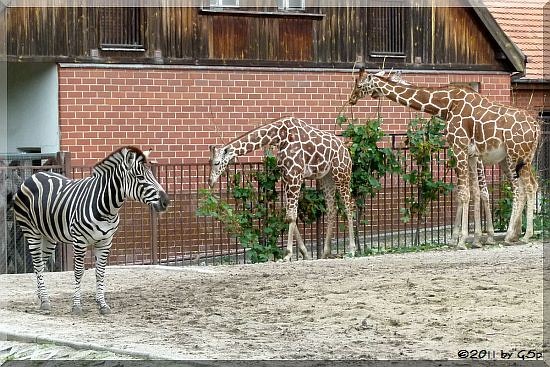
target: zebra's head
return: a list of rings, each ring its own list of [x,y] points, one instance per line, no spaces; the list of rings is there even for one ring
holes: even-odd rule
[[[233,148],[227,146],[223,147],[210,146],[210,167],[211,169],[209,181],[209,186],[212,188],[217,181],[220,176],[225,170],[230,162],[236,155]]]
[[[126,196],[132,199],[146,204],[152,207],[155,211],[160,212],[167,210],[170,200],[168,196],[153,174],[150,167],[147,162],[147,158],[151,151],[143,152],[135,147],[125,147],[120,150],[126,167],[124,185],[124,192]]]

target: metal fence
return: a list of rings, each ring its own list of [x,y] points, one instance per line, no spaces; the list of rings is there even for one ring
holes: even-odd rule
[[[120,213],[121,219],[119,229],[114,238],[109,264],[162,264],[171,265],[241,263],[248,261],[245,251],[235,238],[231,237],[218,222],[210,218],[197,216],[196,211],[200,199],[199,190],[207,187],[209,168],[206,164],[161,164],[153,166],[155,174],[172,199],[171,208],[166,213],[157,214],[144,205],[136,202],[126,202]],[[354,229],[360,249],[386,250],[397,247],[405,247],[428,243],[449,244],[455,212],[455,200],[453,194],[443,195],[430,206],[429,213],[419,221],[402,222],[400,209],[405,205],[405,198],[417,195],[416,189],[404,181],[401,175],[386,175],[381,180],[382,188],[376,196],[365,198],[365,207],[357,212]],[[1,254],[4,265],[0,272],[32,272],[31,263],[20,233],[13,223],[13,216],[7,208],[9,242],[5,251]],[[311,224],[299,223],[299,229],[313,259],[322,252],[326,221],[322,218]],[[241,171],[243,179],[262,168],[261,163],[238,163],[231,166],[216,188],[217,194],[230,201],[227,188],[231,175]],[[493,214],[501,195],[500,186],[500,173],[498,167],[485,170],[490,190]],[[343,254],[348,250],[344,219],[339,217],[332,246],[334,254]],[[51,269],[72,269],[72,249],[68,246],[59,246]],[[76,179],[89,176],[91,167],[70,167],[65,164],[50,167]],[[401,148],[400,137],[393,136],[385,144],[399,150],[405,162],[405,171],[409,171],[415,167],[410,161],[407,150]],[[453,171],[434,164],[432,170],[436,178],[455,183]],[[46,168],[33,165],[26,168],[23,175],[20,167],[4,170],[9,173],[15,169],[23,179],[35,170]],[[86,259],[88,266],[94,265],[90,250]],[[280,236],[280,245],[284,246],[285,236]],[[315,181],[307,181],[308,186],[315,187]]]
[[[20,229],[15,223],[12,198],[23,181],[37,171],[49,170],[63,174],[70,171],[70,154],[60,152],[51,154],[36,154],[32,153],[20,154],[8,154],[0,155],[0,269],[0,273],[17,273],[32,272],[32,260]],[[67,251],[67,247],[59,246],[54,256],[47,266],[51,270],[61,270],[66,269],[71,258],[72,251]]]

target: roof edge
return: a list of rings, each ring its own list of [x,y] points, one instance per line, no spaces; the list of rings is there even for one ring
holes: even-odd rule
[[[503,52],[508,60],[514,68],[516,72],[521,74],[518,76],[523,76],[526,71],[526,55],[521,50],[508,36],[502,29],[483,2],[480,0],[466,0],[471,6],[478,17],[487,28],[491,35]]]

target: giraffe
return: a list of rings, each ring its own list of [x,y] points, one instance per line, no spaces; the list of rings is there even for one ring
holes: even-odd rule
[[[355,244],[353,228],[353,220],[354,204],[352,200],[350,185],[352,169],[352,161],[348,150],[340,139],[333,134],[314,128],[303,121],[293,117],[285,117],[272,121],[249,132],[223,146],[210,146],[211,157],[210,161],[211,167],[209,186],[213,187],[232,159],[243,155],[265,146],[277,147],[277,164],[281,171],[283,184],[286,210],[286,220],[289,224],[287,243],[287,253],[283,260],[287,261],[291,259],[293,240],[296,235],[299,251],[304,259],[309,259],[309,255],[298,230],[296,222],[298,210],[298,201],[302,184],[305,178],[319,179],[326,201],[327,227],[322,258],[329,256],[331,252],[332,231],[335,223],[337,212],[335,202],[335,194],[337,189],[345,206],[350,247],[349,256],[355,256]]]
[[[475,166],[469,166],[470,189],[472,196],[475,227],[473,247],[481,247],[480,241],[478,240],[481,236],[481,227],[480,204],[483,204],[487,233],[485,243],[490,244],[494,244],[494,229],[489,199],[490,199],[487,184],[484,167],[481,160],[477,159]],[[461,214],[463,209],[458,209],[452,233],[451,242],[457,242],[461,224]],[[389,80],[405,86],[411,86],[412,84],[403,79],[400,70],[397,73],[389,75]],[[507,177],[511,179],[511,175],[504,165],[501,164],[501,167],[504,171]],[[384,70],[374,75],[380,76],[384,76]],[[465,248],[463,245],[461,248]]]
[[[453,240],[458,240],[457,248],[465,248],[465,240],[468,234],[468,207],[471,191],[475,210],[475,222],[474,244],[478,246],[481,233],[479,214],[479,201],[480,195],[477,171],[483,170],[483,164],[493,164],[500,163],[506,174],[511,176],[514,193],[511,217],[505,239],[507,243],[517,242],[521,229],[521,215],[524,207],[527,202],[527,229],[521,240],[526,242],[533,234],[533,217],[535,197],[538,185],[531,166],[540,136],[540,123],[523,110],[492,102],[470,88],[455,86],[446,86],[438,88],[425,88],[399,82],[385,76],[368,73],[362,67],[348,101],[349,105],[355,105],[359,99],[367,95],[376,98],[384,96],[396,102],[416,110],[438,116],[447,122],[447,140],[457,159],[456,175],[457,179],[458,202]]]

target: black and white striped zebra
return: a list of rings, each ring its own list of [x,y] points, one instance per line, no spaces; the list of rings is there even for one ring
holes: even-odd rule
[[[84,257],[87,246],[93,246],[96,258],[96,300],[103,315],[109,313],[110,309],[105,300],[105,292],[104,280],[106,264],[113,237],[119,225],[119,210],[127,198],[147,204],[157,211],[165,211],[169,204],[169,198],[154,176],[147,164],[148,152],[144,152],[134,147],[122,147],[94,166],[91,177],[78,180],[71,180],[61,175],[51,172],[39,172],[25,180],[15,196],[15,211],[16,219],[27,239],[37,280],[38,292],[42,310],[50,310],[50,303],[43,277],[45,263],[55,249],[57,243],[72,243],[74,251],[74,271],[76,283],[72,311],[76,314],[81,314],[81,281],[84,269]]]

